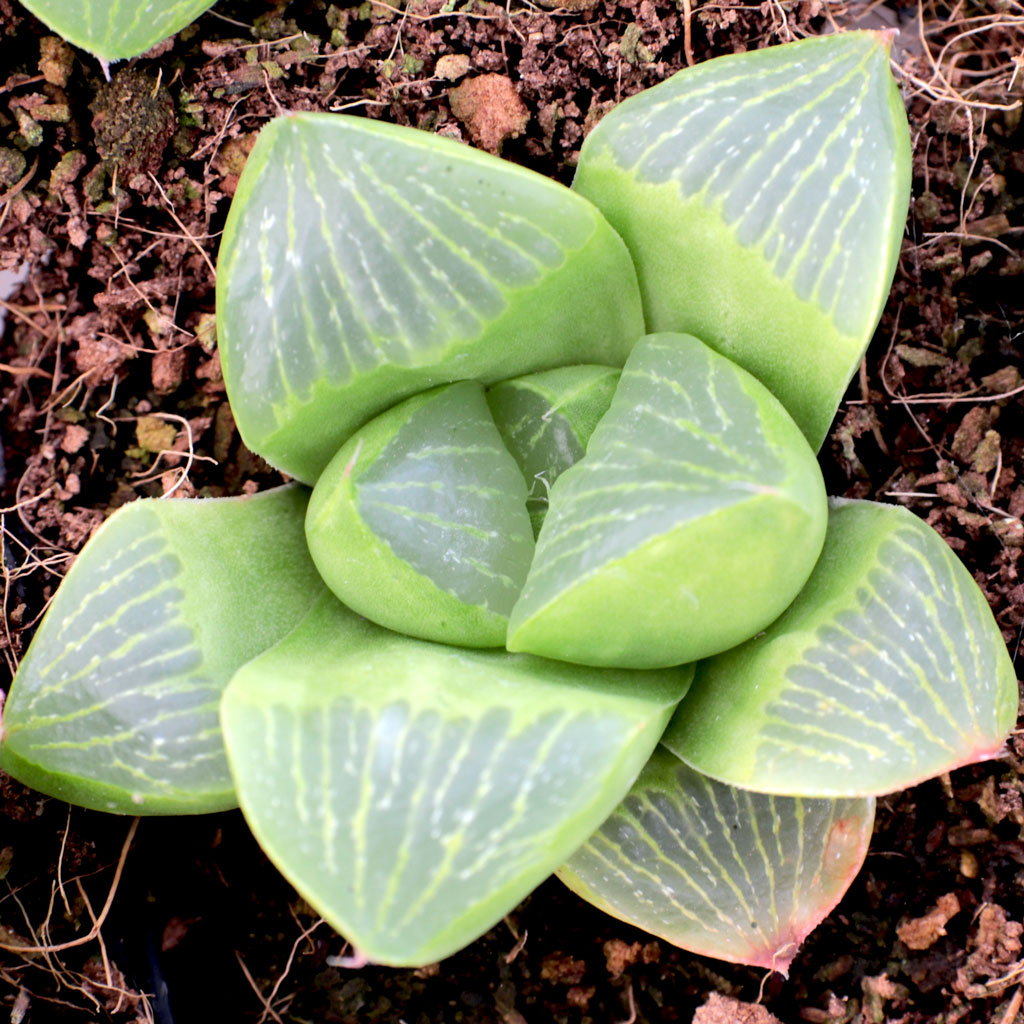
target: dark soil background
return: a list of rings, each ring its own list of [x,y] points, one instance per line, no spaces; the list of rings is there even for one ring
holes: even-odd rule
[[[226,0],[173,40],[104,77],[98,62],[62,43],[12,0],[0,0],[0,265],[28,273],[9,302],[0,358],[0,423],[6,467],[2,495],[3,656],[11,673],[75,552],[112,508],[141,495],[234,495],[281,479],[239,443],[221,380],[213,320],[217,242],[242,164],[260,126],[281,110],[343,110],[440,131],[569,182],[583,136],[613,103],[693,61],[844,27],[900,27],[893,60],[909,108],[915,151],[914,201],[891,302],[821,456],[830,492],[907,504],[942,533],[983,587],[1015,657],[1024,622],[1024,129],[1024,6],[1016,0],[904,2],[569,0],[555,11],[514,0],[507,7],[482,0],[373,0],[351,7],[319,0]],[[46,800],[0,774],[0,1014],[11,1021],[304,1022],[746,1022],[1010,1024],[1024,1023],[1024,733],[1018,728],[1004,758],[881,800],[872,850],[849,895],[804,945],[788,980],[688,954],[611,920],[550,880],[489,934],[444,963],[415,971],[344,967],[345,947],[267,863],[237,813],[185,819],[143,819],[128,846],[131,822]],[[113,902],[97,937],[91,932],[111,893]]]

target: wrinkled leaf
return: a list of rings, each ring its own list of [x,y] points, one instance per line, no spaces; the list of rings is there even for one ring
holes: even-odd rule
[[[340,115],[302,114],[279,118],[263,130],[243,172],[224,232],[217,282],[218,335],[231,406],[245,443],[275,465],[311,483],[355,428],[405,396],[443,382],[468,378],[489,382],[570,363],[595,361],[620,366],[643,329],[635,271],[624,245],[597,210],[577,194],[540,175],[427,132]]]
[[[226,742],[242,808],[263,849],[309,902],[371,961],[399,965],[426,964],[456,951],[493,925],[586,839],[622,798],[648,757],[692,674],[688,668],[659,672],[597,671],[499,652],[460,650],[403,637],[359,619],[328,595],[288,639],[239,671],[224,696],[223,719]]]
[[[960,561],[934,531],[904,508],[833,498],[824,551],[807,585],[784,615],[748,643],[699,665],[692,693],[661,741],[694,768],[731,784],[782,794],[842,796],[880,794],[902,789],[956,767],[996,756],[1017,715],[1016,675],[1001,634],[983,594]]]
[[[660,746],[620,806],[558,873],[562,880],[580,895],[604,911],[686,949],[728,961],[786,972],[804,939],[836,905],[861,867],[871,837],[874,807],[873,799],[808,799],[775,796],[735,789],[695,772]]]
[[[25,7],[66,40],[108,62],[138,56],[188,25],[214,4],[215,0],[20,0]]]
[[[907,213],[911,172],[909,133],[904,108],[889,70],[888,36],[872,32],[847,32],[719,58],[684,70],[657,86],[630,98],[605,117],[584,143],[573,187],[598,205],[626,242],[636,262],[649,330],[691,332],[753,373],[780,398],[816,450],[825,437],[838,404],[879,319],[893,277]]]
[[[20,666],[4,710],[0,767],[21,781],[47,794],[95,809],[125,813],[198,813],[236,805],[219,727],[218,708],[222,692],[235,669],[282,638],[303,617],[323,587],[305,548],[303,522],[308,491],[288,486],[253,497],[194,501],[139,500],[121,508],[95,534],[68,573]]]
[[[643,337],[629,358],[609,410],[592,434],[585,457],[556,480],[530,572],[509,624],[508,648],[584,664],[641,668],[680,664],[722,651],[752,635],[783,611],[809,576],[822,543],[827,515],[824,486],[814,455],[781,404],[750,375],[691,336],[666,333]]]

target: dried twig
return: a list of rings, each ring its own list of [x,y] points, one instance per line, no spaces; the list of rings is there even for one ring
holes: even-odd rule
[[[47,955],[86,944],[96,939],[111,909],[124,868],[130,848],[138,827],[140,820],[137,816],[132,821],[123,845],[115,870],[114,876],[105,902],[90,931],[84,936],[63,943],[31,946],[0,943],[0,949],[22,955],[39,954]]]
[[[303,931],[294,942],[282,972],[275,982],[264,1005],[264,1011],[256,1024],[265,1024],[267,1017],[274,1013],[272,1006],[276,1002],[277,994],[290,971],[300,946],[321,925],[325,923],[324,919],[321,917]]]
[[[268,1015],[276,1024],[284,1024],[284,1021],[271,1005],[269,1000],[263,994],[248,968],[240,952],[236,950],[235,955],[247,981],[263,1007],[264,1011],[261,1021],[265,1021]]]
[[[196,249],[206,263],[214,280],[216,280],[216,269],[208,253],[200,244],[196,236],[191,233],[178,216],[169,197],[156,176],[150,173],[150,177],[158,190],[167,207],[169,214],[189,241]]]

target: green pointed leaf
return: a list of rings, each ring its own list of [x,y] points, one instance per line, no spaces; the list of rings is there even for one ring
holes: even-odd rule
[[[833,499],[824,551],[806,587],[789,609],[760,636],[698,666],[694,689],[661,742],[696,769],[730,783],[775,793],[832,796],[880,794],[902,789],[953,768],[996,756],[1017,715],[1017,682],[1005,644],[983,594],[957,557],[931,528],[901,507]]]
[[[649,755],[690,678],[690,669],[647,673],[588,670],[505,653],[459,650],[402,637],[358,618],[331,598],[322,601],[292,636],[239,671],[224,696],[224,734],[243,812],[263,848],[304,897],[370,961],[399,965],[426,964],[454,952],[492,926],[585,840],[622,798]]]
[[[215,0],[20,0],[25,7],[67,41],[88,51],[107,62],[138,56],[188,25],[214,4]]]
[[[696,660],[744,641],[782,612],[809,576],[823,540],[827,511],[824,485],[812,451],[779,402],[749,374],[688,335],[660,334],[643,337],[631,354],[609,410],[592,435],[585,457],[557,480],[527,582],[510,618],[508,648],[584,664],[656,667]]]
[[[218,330],[226,382],[236,420],[247,444],[280,468],[311,483],[356,427],[404,396],[458,378],[491,381],[574,362],[620,364],[643,329],[635,272],[625,247],[597,210],[575,193],[535,173],[426,132],[340,115],[302,114],[279,118],[263,130],[243,173],[225,229],[217,281]]]
[[[808,799],[766,795],[732,788],[693,771],[662,747],[658,748],[623,802],[557,874],[568,886],[600,909],[686,949],[731,962],[772,969],[785,975],[802,942],[839,901],[862,865],[872,833],[874,799]]]
[[[4,712],[0,768],[37,790],[94,809],[127,813],[198,813],[236,805],[219,729],[218,708],[222,691],[237,668],[290,631],[323,588],[305,548],[302,526],[308,491],[288,486],[253,497],[192,501],[141,500],[122,507],[95,534],[69,571],[18,670]]]
[[[909,201],[911,167],[909,133],[904,108],[889,70],[888,38],[882,33],[848,32],[715,59],[678,73],[666,82],[626,100],[600,123],[584,143],[573,187],[596,203],[626,242],[637,264],[648,329],[692,332],[753,373],[781,399],[816,450],[825,437],[838,404],[878,321],[893,277]]]
[[[415,637],[469,646],[504,646],[508,616],[524,582],[534,549],[523,476],[501,441],[479,383],[462,382],[411,398],[360,429],[339,451],[317,483],[306,520],[310,553],[328,586],[346,605],[377,623]]]
[[[517,462],[529,488],[527,504],[535,536],[539,531],[547,511],[550,488],[559,475],[582,458],[591,435],[610,404],[621,373],[616,369],[591,365],[583,365],[552,370],[504,381],[489,389],[487,399],[497,427],[507,447]]]

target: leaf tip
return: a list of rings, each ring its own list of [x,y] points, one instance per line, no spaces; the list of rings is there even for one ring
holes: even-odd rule
[[[792,939],[779,946],[771,955],[770,962],[765,965],[771,972],[780,974],[783,978],[788,979],[789,975],[789,969],[799,950],[805,936],[798,940]]]
[[[729,958],[735,962],[742,963],[755,968],[765,969],[770,973],[777,973],[787,980],[789,976],[789,970],[800,949],[807,934],[794,929],[789,935],[776,934],[771,943],[739,957]]]
[[[991,737],[983,737],[978,739],[962,761],[957,767],[961,767],[992,760],[998,760],[1006,757],[1009,752],[1008,742],[1004,737],[993,742]]]
[[[326,957],[325,962],[328,966],[338,968],[350,970],[359,970],[374,963],[365,953],[351,946],[352,952],[347,955],[331,956]]]
[[[899,29],[892,27],[887,27],[889,28],[869,30],[879,45],[885,48],[887,52],[891,53],[892,47],[895,40],[899,34]]]

